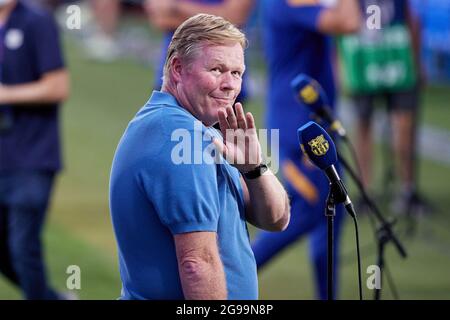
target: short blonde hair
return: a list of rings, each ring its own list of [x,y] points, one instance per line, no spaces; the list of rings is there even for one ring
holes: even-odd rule
[[[163,86],[166,82],[171,68],[172,61],[176,56],[186,63],[190,62],[201,47],[205,45],[222,45],[230,43],[239,43],[243,49],[246,49],[248,42],[244,33],[231,23],[223,18],[218,16],[206,14],[197,14],[183,22],[176,30],[169,45],[164,66],[163,79]]]

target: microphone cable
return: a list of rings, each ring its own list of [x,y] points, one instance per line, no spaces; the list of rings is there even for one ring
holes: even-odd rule
[[[358,224],[356,214],[353,219],[354,221],[355,228],[355,232],[357,251],[358,271],[359,292],[359,296],[360,300],[363,300],[362,287],[362,280],[361,261],[360,252],[359,235]]]
[[[360,166],[356,155],[356,151],[353,145],[348,137],[344,136],[342,140],[344,141],[350,152],[353,161],[356,167],[358,172],[356,173],[353,171],[343,157],[338,153],[338,159],[344,166],[347,170],[353,180],[359,188],[364,201],[368,206],[371,211],[376,214],[377,209],[373,203],[367,201],[368,197],[367,193],[363,184],[361,183],[362,171]],[[385,260],[384,265],[384,270],[381,270],[386,272],[386,277],[388,285],[395,300],[400,300],[397,289],[392,276],[388,267]],[[354,216],[355,231],[356,233],[358,269],[360,269],[360,259],[359,244],[358,225],[356,219],[356,213]],[[378,242],[377,234],[378,232],[375,225],[376,223],[373,218],[369,213],[369,219],[370,225],[375,236],[375,240]],[[358,270],[359,276],[359,281],[361,282],[360,270]],[[361,296],[361,287],[360,289],[360,298]]]
[[[357,258],[358,276],[359,297],[359,300],[363,300],[362,285],[362,281],[361,260],[360,251],[359,234],[359,230],[357,218],[356,214],[352,205],[350,205],[348,209],[350,215],[353,219],[355,231],[356,245]]]

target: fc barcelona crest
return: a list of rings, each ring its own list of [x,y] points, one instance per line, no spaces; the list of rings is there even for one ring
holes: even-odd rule
[[[300,92],[300,94],[301,98],[309,104],[316,102],[318,98],[319,94],[315,88],[311,85],[306,85]]]
[[[311,140],[307,143],[309,144],[311,148],[313,153],[317,156],[322,156],[326,154],[329,148],[329,144],[328,142],[322,134]]]

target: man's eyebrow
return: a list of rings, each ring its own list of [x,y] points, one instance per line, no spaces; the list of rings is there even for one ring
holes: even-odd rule
[[[225,64],[224,64],[222,60],[216,58],[212,59],[212,60],[210,64],[217,65],[221,67],[229,68],[230,67]],[[240,70],[245,71],[246,68],[244,64],[241,69],[241,66],[236,67]],[[235,68],[230,68],[233,69]]]

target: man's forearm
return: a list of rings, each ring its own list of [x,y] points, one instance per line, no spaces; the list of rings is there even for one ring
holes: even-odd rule
[[[12,85],[0,85],[0,104],[8,104],[12,105],[21,104],[27,104],[31,105],[36,104],[44,104],[61,102],[67,98],[69,93],[68,74],[62,70],[53,72],[42,79],[34,82],[24,84]]]
[[[262,176],[255,179],[245,179],[248,190],[250,201],[249,210],[246,211],[248,221],[258,227],[270,231],[280,231],[285,229],[289,223],[290,215],[290,209],[289,200],[286,192],[276,176],[269,170]]]
[[[322,32],[328,34],[345,34],[355,32],[360,28],[361,22],[361,16],[360,7],[357,0],[339,0],[336,6],[322,11],[320,15],[318,25],[318,29]]]
[[[217,234],[214,232],[187,232],[189,233],[178,234],[174,236],[178,263],[179,274],[185,299],[226,299],[227,295],[225,275],[217,244]]]
[[[223,300],[227,299],[227,294],[225,276],[222,264],[219,258],[219,261],[210,261],[212,263],[191,261],[183,261],[180,265],[180,277],[184,295],[186,300]]]
[[[339,0],[336,9],[341,15],[350,18],[348,19],[356,18],[360,17],[361,13],[359,4],[357,0]]]

